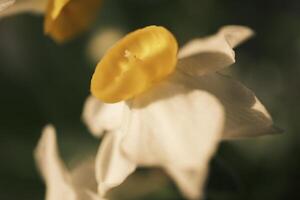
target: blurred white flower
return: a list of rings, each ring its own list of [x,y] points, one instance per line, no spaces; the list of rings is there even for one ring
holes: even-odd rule
[[[226,26],[213,36],[194,40],[182,47],[178,54],[179,58],[175,72],[146,91],[128,100],[112,104],[106,104],[93,97],[88,98],[83,110],[83,120],[94,135],[100,137],[106,131],[110,132],[104,138],[97,155],[96,162],[96,175],[99,193],[103,196],[110,189],[122,183],[138,166],[161,167],[172,177],[185,197],[189,199],[199,199],[202,195],[202,191],[207,174],[208,164],[216,149],[219,142],[223,139],[263,135],[277,132],[273,125],[272,119],[264,107],[252,92],[240,83],[227,76],[221,75],[217,71],[234,63],[235,59],[233,48],[250,37],[253,33],[249,28],[241,26]]]
[[[98,62],[109,48],[113,46],[118,40],[122,38],[125,34],[122,30],[117,28],[118,27],[102,27],[101,29],[95,32],[88,44],[87,49],[87,53],[91,60],[96,61]]]
[[[15,14],[24,13],[29,13],[42,14],[45,16],[44,27],[44,32],[57,42],[63,42],[67,40],[71,39],[87,29],[93,20],[96,16],[101,0],[0,0],[0,18],[10,16]]]
[[[95,177],[95,173],[94,160],[90,159],[84,160],[72,170],[67,169],[64,163],[61,159],[58,150],[55,131],[54,127],[48,125],[43,131],[41,137],[35,150],[35,159],[40,172],[46,184],[46,200],[104,200],[97,193],[97,189]]]

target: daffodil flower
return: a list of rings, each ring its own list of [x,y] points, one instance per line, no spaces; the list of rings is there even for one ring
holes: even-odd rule
[[[62,42],[71,39],[88,28],[90,24],[96,16],[101,0],[0,0],[0,17],[8,16],[20,13],[29,12],[38,14],[42,14],[45,16],[44,25],[44,32],[51,37],[57,42]]]
[[[236,62],[233,48],[250,37],[253,33],[251,29],[241,26],[225,26],[212,36],[193,40],[185,45],[177,52],[177,43],[175,38],[166,28],[155,26],[150,26],[129,34],[114,45],[107,53],[98,64],[91,82],[91,91],[94,97],[89,97],[86,102],[83,114],[83,119],[93,134],[100,137],[104,132],[108,132],[105,136],[98,152],[96,162],[96,175],[99,193],[104,196],[108,190],[122,183],[138,166],[155,167],[161,167],[170,175],[186,198],[191,199],[197,199],[203,196],[202,191],[208,168],[208,163],[213,155],[219,143],[222,139],[263,135],[277,132],[270,116],[263,105],[249,89],[230,77],[221,74],[217,71]]]
[[[68,170],[59,155],[54,127],[48,125],[44,130],[41,137],[35,150],[35,159],[40,172],[46,184],[46,200],[104,200],[97,193],[97,186],[95,176],[94,160],[90,159],[84,160],[72,170]]]

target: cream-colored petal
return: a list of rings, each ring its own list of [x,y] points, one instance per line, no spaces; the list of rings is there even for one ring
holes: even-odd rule
[[[228,76],[223,75],[215,73],[206,76],[198,77],[193,80],[197,80],[193,84],[200,89],[206,91],[211,94],[215,96],[221,103],[225,110],[225,126],[223,132],[223,139],[242,137],[247,137],[278,133],[278,129],[274,127],[272,119],[266,109],[258,99],[253,92],[237,81]]]
[[[179,61],[177,67],[182,70],[191,75],[199,76],[217,71],[234,63],[235,61],[235,56],[233,48],[253,35],[252,30],[246,27],[242,26],[225,26],[219,30],[219,32],[212,36],[207,37],[193,40],[189,42],[180,49],[179,54]]]
[[[76,192],[73,190],[71,177],[69,173],[64,164],[60,158],[57,147],[56,137],[54,128],[51,126],[47,126],[44,130],[41,138],[35,151],[35,157],[37,165],[46,184],[47,189],[46,190],[46,200],[76,200]]]
[[[253,36],[254,34],[253,30],[248,27],[244,26],[233,25],[229,25],[221,28],[218,33],[219,35],[223,35],[231,47],[234,48],[242,43],[246,40]]]
[[[199,197],[203,197],[203,190],[205,185],[205,181],[207,176],[207,167],[190,170],[185,170],[179,169],[173,166],[167,166],[169,167],[165,167],[166,172],[168,173],[175,182],[181,192],[185,198],[192,200],[199,199]],[[208,163],[205,164],[208,165]]]
[[[233,80],[229,77],[214,73],[206,76],[196,77],[178,72],[174,74],[166,81],[162,82],[147,92],[129,102],[131,109],[131,114],[128,120],[128,126],[122,129],[126,133],[122,145],[123,150],[130,159],[143,166],[163,166],[173,178],[185,196],[191,199],[201,196],[201,192],[196,190],[198,186],[201,191],[206,175],[206,170],[208,163],[216,148],[219,141],[223,138],[228,138],[246,136],[254,136],[273,133],[277,129],[274,129],[272,121],[266,110],[251,91],[238,82]],[[191,176],[191,172],[195,179],[188,184],[188,180]]]
[[[125,155],[121,152],[120,143],[122,139],[122,133],[113,132],[106,135],[99,149],[96,160],[96,176],[98,184],[98,191],[101,196],[104,197],[108,191],[112,188],[117,186],[123,182],[136,168],[136,164],[127,159]]]
[[[185,84],[187,76],[176,72],[168,81],[162,82],[150,90],[132,100],[131,105],[131,115],[129,121],[128,127],[125,127],[123,131],[127,133],[122,144],[124,151],[129,158],[141,165],[152,166],[158,166],[173,165],[181,169],[194,169],[206,164],[209,159],[214,152],[222,133],[224,122],[224,115],[223,108],[218,99],[206,91],[195,89],[191,85]]]
[[[13,0],[15,1],[4,0],[4,10],[3,7],[1,9],[1,0],[0,3],[0,18],[13,15],[16,14],[28,12],[32,13],[41,14],[45,12],[48,0]],[[9,3],[13,3],[12,5]]]
[[[94,97],[93,96],[89,96],[86,100],[83,110],[83,114],[82,117],[84,122],[87,126],[93,135],[97,137],[101,137],[104,132],[107,131],[113,131],[119,129],[121,125],[122,121],[125,103],[123,102],[116,103],[112,104],[109,104],[103,103]]]
[[[81,183],[82,187],[76,187],[79,186],[78,180],[79,182],[78,170],[83,171],[84,167],[79,166],[74,172],[70,173],[61,159],[58,150],[55,130],[53,126],[48,125],[43,131],[42,135],[35,150],[35,159],[40,172],[46,184],[46,200],[101,200],[101,198],[86,184],[82,181]],[[87,170],[84,171],[87,172]]]

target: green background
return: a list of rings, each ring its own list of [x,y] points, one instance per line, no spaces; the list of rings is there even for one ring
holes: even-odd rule
[[[88,57],[86,51],[89,39],[94,31],[114,27],[126,32],[152,24],[165,26],[173,32],[181,45],[190,39],[214,33],[221,25],[234,24],[247,25],[256,31],[255,37],[237,49],[237,63],[231,67],[230,73],[254,91],[266,106],[274,118],[275,124],[286,131],[283,135],[245,140],[223,142],[211,163],[211,171],[206,190],[206,199],[276,200],[300,198],[299,190],[300,184],[300,135],[299,107],[300,97],[300,1],[293,0],[189,0],[105,0],[101,8],[97,20],[91,30],[65,45],[57,45],[42,33],[43,17],[26,14],[21,14],[0,20],[0,200],[25,200],[39,200],[44,198],[44,186],[36,170],[32,154],[42,129],[47,123],[51,123],[57,128],[60,148],[63,157],[70,167],[77,160],[97,150],[99,142],[90,135],[81,120],[81,113],[84,100],[89,94],[89,81],[95,65]],[[168,184],[141,195],[136,199],[183,199],[169,179]],[[126,194],[118,199],[135,199],[130,197],[140,190],[139,184],[133,182]],[[136,175],[145,176],[150,170],[142,169]]]

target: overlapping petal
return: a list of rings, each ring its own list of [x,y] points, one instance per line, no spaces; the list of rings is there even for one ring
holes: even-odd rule
[[[105,137],[98,154],[97,165],[97,177],[100,193],[105,194],[109,189],[122,183],[128,175],[134,171],[136,166],[155,166],[162,167],[173,179],[185,197],[189,199],[197,199],[203,195],[202,190],[207,174],[208,164],[215,151],[220,140],[225,139],[256,136],[275,133],[279,131],[274,127],[272,119],[265,108],[252,91],[230,77],[219,74],[215,71],[234,63],[234,57],[233,48],[250,37],[253,33],[249,28],[238,26],[225,26],[216,35],[194,41],[186,45],[179,53],[180,60],[176,72],[147,91],[120,105],[118,109],[108,107],[94,99],[97,110],[93,108],[93,103],[87,103],[85,107],[85,120],[89,127],[93,124],[98,124],[98,130],[103,130],[107,127],[116,119],[117,123],[112,125],[112,132]],[[111,117],[113,112],[118,117]],[[110,113],[105,118],[104,113]],[[95,132],[96,128],[89,128]]]
[[[203,187],[207,171],[208,163],[221,139],[227,138],[246,137],[272,133],[276,132],[271,117],[263,106],[251,91],[241,84],[229,77],[215,73],[206,76],[196,77],[185,74],[179,71],[174,74],[166,81],[162,82],[147,92],[137,97],[128,103],[131,110],[127,116],[123,119],[127,125],[123,125],[121,130],[124,138],[119,142],[115,141],[114,145],[120,145],[126,157],[123,154],[122,160],[130,160],[140,166],[159,166],[164,168],[169,173],[185,196],[190,199],[194,199],[202,195],[200,189]],[[125,170],[124,174],[119,176],[118,181],[115,181],[110,187],[116,186],[122,182],[131,172]],[[113,169],[117,166],[112,163],[106,169]],[[114,139],[110,135],[110,139],[112,144]]]
[[[106,131],[112,131],[117,130],[122,127],[121,126],[122,121],[124,113],[125,103],[121,102],[113,104],[109,104],[103,103],[92,96],[88,97],[85,103],[83,110],[83,114],[82,116],[83,120],[91,132],[94,136],[99,137]]]
[[[194,89],[192,84],[184,84],[186,75],[178,73],[173,75],[169,80],[158,85],[150,91],[135,98],[131,104],[131,113],[129,117],[127,125],[122,130],[125,134],[121,146],[127,157],[136,163],[140,166],[159,166],[164,168],[171,176],[186,197],[190,199],[194,199],[202,194],[200,190],[204,183],[208,163],[216,148],[222,136],[222,132],[224,124],[224,111],[219,101],[212,95],[208,92]],[[191,179],[192,173],[194,177]]]
[[[106,192],[110,189],[122,183],[136,168],[136,164],[130,160],[125,156],[121,150],[121,146],[120,144],[123,138],[124,133],[118,132],[111,132],[105,137],[103,142],[102,142],[97,155],[96,162],[96,176],[98,184],[98,191],[101,196],[105,196]]]
[[[219,30],[219,32],[212,36],[207,37],[193,40],[189,42],[180,49],[179,54],[179,58],[178,67],[191,75],[198,76],[214,72],[230,65],[235,62],[235,53],[232,49],[253,35],[253,31],[247,27],[241,26],[225,26]]]
[[[224,114],[222,106],[216,97],[205,91],[199,90],[195,90],[194,86],[190,84],[185,84],[185,75],[180,73],[176,73],[166,81],[160,83],[152,89],[133,99],[131,105],[131,113],[128,125],[124,131],[127,132],[122,146],[127,155],[136,162],[142,165],[156,165],[160,166],[165,165],[172,164],[180,168],[187,169],[203,165],[203,160],[207,160],[214,151],[216,145],[220,138],[224,123]]]
[[[41,137],[35,150],[35,159],[40,172],[46,184],[46,200],[101,200],[99,196],[93,191],[91,182],[94,180],[86,179],[81,179],[83,178],[77,175],[80,174],[84,171],[86,177],[92,177],[88,175],[94,173],[94,167],[80,166],[79,168],[75,168],[73,172],[69,171],[61,159],[59,154],[56,139],[55,129],[51,126],[47,126],[44,130]]]
[[[250,137],[269,134],[278,133],[278,129],[274,127],[272,119],[267,111],[263,105],[258,99],[252,91],[239,82],[235,80],[228,76],[222,75],[217,73],[213,73],[205,76],[198,77],[194,79],[190,78],[190,83],[194,85],[199,89],[207,92],[213,95],[220,101],[222,105],[225,110],[225,124],[223,132],[223,138],[233,138]]]

